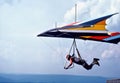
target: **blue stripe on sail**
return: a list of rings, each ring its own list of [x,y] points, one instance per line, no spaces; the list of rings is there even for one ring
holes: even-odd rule
[[[103,39],[106,41],[114,40],[115,39],[120,38],[120,35],[116,35],[118,36],[114,36],[107,38]]]
[[[117,14],[119,13],[116,13],[102,17],[92,20],[89,21],[78,25],[79,26],[88,26],[93,25],[99,22],[107,19],[116,14]]]

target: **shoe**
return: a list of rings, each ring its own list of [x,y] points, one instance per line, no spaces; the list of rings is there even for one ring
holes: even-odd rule
[[[98,58],[94,58],[93,61],[93,63],[99,66],[100,66],[99,61],[98,63],[99,59]]]

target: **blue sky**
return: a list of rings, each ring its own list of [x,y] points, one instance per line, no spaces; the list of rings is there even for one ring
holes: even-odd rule
[[[95,56],[96,57],[100,58],[100,62],[101,66],[100,67],[96,66],[94,66],[92,70],[88,71],[86,70],[82,67],[77,65],[72,69],[68,70],[64,70],[63,68],[65,61],[65,56],[68,52],[72,41],[71,39],[46,38],[38,38],[35,36],[46,30],[54,28],[54,23],[57,22],[58,26],[64,25],[68,23],[70,23],[74,21],[74,4],[77,3],[78,5],[78,11],[77,20],[81,21],[85,21],[88,20],[120,11],[120,5],[119,7],[120,0],[111,0],[107,1],[101,0],[65,0],[67,1],[61,0],[51,0],[53,1],[47,0],[0,0],[0,73],[16,73],[49,74],[64,74],[83,75],[104,76],[116,77],[120,77],[120,72],[119,74],[120,66],[120,62],[119,64],[120,56],[120,43],[116,45],[90,41],[77,40],[78,47],[80,51],[82,57],[90,64],[92,60]],[[112,32],[115,31],[119,31],[120,33],[120,18],[120,14],[116,14],[118,15],[114,16],[108,20],[107,21],[107,29]]]

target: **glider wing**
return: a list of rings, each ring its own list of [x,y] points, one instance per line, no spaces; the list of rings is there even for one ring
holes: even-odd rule
[[[75,24],[74,24],[66,26],[59,28],[52,29],[38,35],[37,34],[38,38],[40,36],[49,37],[53,37],[68,38],[73,38],[87,40],[99,41],[104,42],[117,44],[120,40],[120,32],[116,32],[110,33],[106,30],[105,26],[106,24],[106,20],[112,16],[116,14],[118,13],[116,13],[114,14],[108,15],[103,17],[88,21],[89,22],[86,22],[78,24],[79,23]]]

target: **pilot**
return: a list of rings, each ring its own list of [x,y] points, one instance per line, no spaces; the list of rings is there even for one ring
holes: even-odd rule
[[[77,50],[78,55],[79,57],[72,56],[68,54],[66,57],[67,60],[70,61],[69,65],[64,67],[64,69],[68,69],[73,65],[71,64],[75,63],[79,65],[81,65],[87,70],[93,69],[91,68],[95,65],[101,66],[100,65],[98,61],[100,60],[98,58],[94,58],[92,63],[89,65],[85,60],[81,58],[79,51]]]

